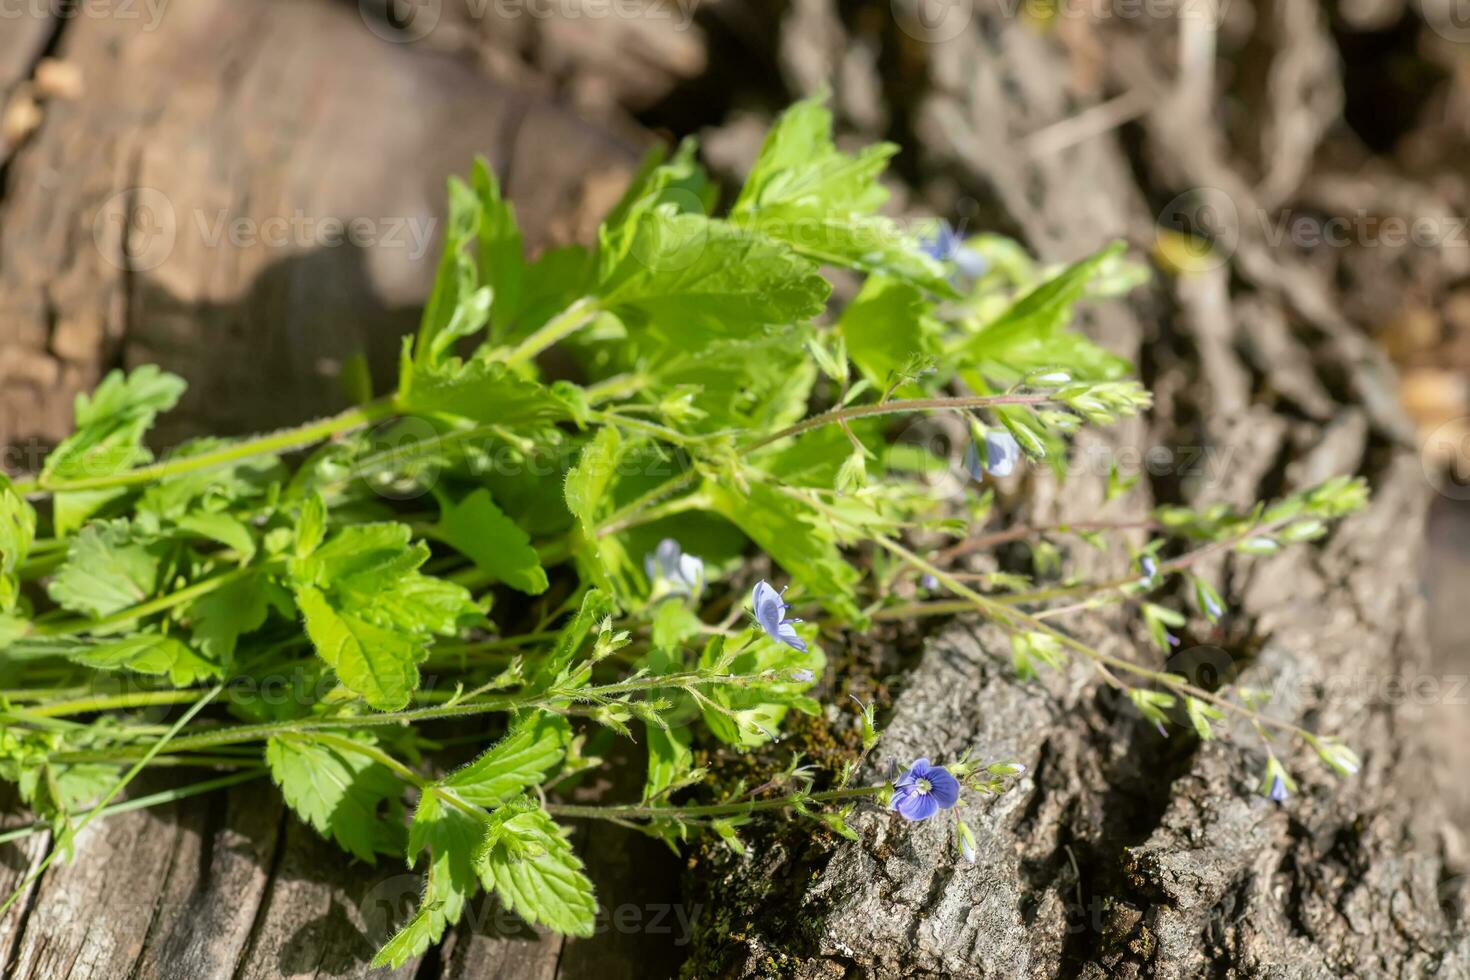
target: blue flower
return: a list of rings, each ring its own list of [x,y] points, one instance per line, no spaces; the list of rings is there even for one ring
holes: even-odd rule
[[[927,758],[920,758],[895,781],[890,807],[907,820],[918,821],[931,817],[941,809],[949,809],[959,801],[960,787],[957,780],[945,767],[932,765]]]
[[[968,248],[947,222],[940,221],[932,237],[924,236],[919,241],[920,249],[935,260],[950,263],[964,276],[974,279],[984,275],[988,268],[988,264],[984,257],[972,249]]]
[[[1141,584],[1151,584],[1157,576],[1159,570],[1157,560],[1151,555],[1144,555],[1139,560],[1139,565],[1145,576],[1141,580]]]
[[[927,590],[932,591],[937,590],[940,585],[938,578],[931,574],[926,574],[921,577],[920,582],[921,587]]]
[[[807,652],[808,646],[797,634],[793,626],[802,620],[784,618],[784,612],[791,607],[782,601],[783,592],[779,593],[763,579],[754,588],[752,598],[755,619],[763,631],[774,640],[785,644],[800,652]]]
[[[790,672],[790,677],[792,681],[800,683],[810,683],[815,679],[815,675],[812,670],[804,668],[798,668]]]
[[[986,457],[982,466],[976,446],[973,441],[968,449],[965,460],[965,467],[974,479],[981,480],[982,472],[998,478],[1008,476],[1014,471],[1016,464],[1021,457],[1021,449],[1016,439],[1008,431],[1002,430],[986,431],[985,438]]]
[[[1283,803],[1287,801],[1289,793],[1285,778],[1279,773],[1273,776],[1267,796],[1272,800],[1279,803]]]
[[[664,538],[657,546],[654,552],[646,555],[644,561],[646,573],[656,592],[661,582],[668,594],[688,596],[696,595],[702,590],[704,582],[704,562],[696,556],[685,554],[677,541],[671,538]]]
[[[1223,609],[1218,601],[1208,592],[1203,592],[1203,600],[1208,617],[1212,620],[1218,620],[1223,614]]]

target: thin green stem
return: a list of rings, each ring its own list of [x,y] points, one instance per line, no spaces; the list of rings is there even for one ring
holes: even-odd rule
[[[1013,394],[993,396],[956,396],[901,400],[835,409],[794,424],[742,446],[742,451],[752,451],[825,425],[842,422],[858,418],[927,410],[963,411],[972,409],[1008,405],[1033,405],[1050,403],[1055,400],[1052,392],[1029,394]]]
[[[432,785],[432,781],[422,776],[409,767],[375,746],[327,732],[316,732],[311,737],[312,741],[333,746],[344,751],[354,752],[365,757],[370,758],[387,768],[401,779],[420,789],[425,789]]]
[[[172,738],[173,751],[179,753],[192,752],[224,746],[265,740],[278,735],[348,728],[363,728],[469,717],[490,713],[502,713],[525,707],[550,707],[560,703],[591,702],[654,689],[744,683],[752,678],[746,675],[716,675],[691,672],[680,674],[642,677],[610,684],[586,687],[572,692],[552,692],[530,696],[515,694],[443,706],[409,709],[384,713],[309,718],[286,722],[274,722],[216,728]],[[126,748],[88,753],[86,761],[105,759],[124,761],[136,757],[136,749]],[[76,753],[56,753],[51,760],[61,763],[79,760]]]
[[[258,456],[289,452],[305,448],[345,432],[371,424],[396,413],[396,403],[391,397],[353,408],[334,416],[276,432],[257,436],[197,455],[181,457],[121,472],[92,477],[65,479],[49,479],[43,476],[15,482],[16,492],[28,495],[48,494],[65,491],[94,490],[142,485],[188,473],[215,468]]]
[[[212,688],[182,715],[165,735],[151,746],[147,751],[83,818],[71,834],[74,839],[163,749],[169,742],[171,738],[201,711],[223,690],[223,685],[219,684]],[[61,851],[54,842],[49,852],[36,868],[11,894],[0,908],[0,917],[8,910],[50,866]]]
[[[527,337],[505,357],[504,362],[510,366],[527,363],[545,350],[570,336],[593,320],[599,312],[592,298],[585,297],[573,303]]]
[[[823,803],[877,796],[890,788],[888,784],[832,790],[809,794],[795,793],[767,800],[745,801],[732,803],[673,807],[638,805],[597,806],[593,805],[547,804],[547,810],[554,815],[578,818],[612,820],[629,820],[688,817],[693,818],[743,815],[753,812],[786,808],[809,802]]]
[[[125,708],[178,704],[191,702],[205,692],[198,689],[176,689],[172,690],[143,691],[123,694],[100,695],[50,703],[30,709],[28,714],[46,717],[60,717]]]
[[[844,423],[851,419],[926,410],[942,410],[957,411],[1003,405],[1044,404],[1053,401],[1053,392],[989,396],[963,396],[902,400],[837,409],[812,417],[741,445],[740,452],[747,453],[829,424]],[[597,532],[599,538],[644,522],[635,518],[655,503],[685,488],[697,478],[699,471],[692,469],[656,487],[624,506],[599,525]]]
[[[873,536],[871,540],[902,559],[934,576],[953,591],[970,601],[975,608],[1008,629],[1041,633],[1049,636],[1075,652],[1093,661],[1147,680],[1182,696],[1193,697],[1250,719],[1294,734],[1309,740],[1315,737],[1309,731],[1291,723],[1259,715],[1256,711],[1178,679],[1177,675],[1155,670],[1102,652],[1035,617],[975,592],[946,572],[927,562],[901,545],[882,536]]]
[[[176,591],[99,619],[78,618],[37,625],[32,628],[30,635],[41,637],[59,637],[99,630],[126,623],[177,607],[239,580],[257,571],[259,566],[236,569],[201,581]]]

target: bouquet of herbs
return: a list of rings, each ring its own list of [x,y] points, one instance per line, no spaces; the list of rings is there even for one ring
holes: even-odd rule
[[[1186,577],[1205,619],[1226,613],[1215,589],[1192,571],[1199,557],[1224,550],[1263,552],[1316,537],[1366,499],[1362,484],[1341,479],[1248,512],[1160,510],[1129,578],[1040,588],[1025,576],[957,574],[947,557],[990,518],[988,482],[1032,465],[1064,468],[1069,434],[1145,410],[1150,400],[1123,362],[1068,327],[1078,301],[1126,293],[1144,278],[1116,244],[1065,268],[1039,265],[1001,236],[961,237],[940,221],[907,226],[879,214],[891,144],[839,152],[822,102],[805,102],[778,119],[738,196],[723,210],[691,143],[646,162],[594,242],[526,258],[514,211],[484,164],[451,185],[447,242],[418,334],[405,339],[395,389],[332,417],[248,439],[199,438],[158,459],[144,445],[154,419],[175,405],[186,382],[149,366],[110,375],[76,406],[76,427],[33,476],[0,482],[0,776],[14,783],[37,819],[0,839],[49,830],[55,843],[42,869],[94,818],[268,776],[300,818],[364,862],[386,854],[424,870],[423,902],[377,957],[396,965],[437,941],[481,888],[527,920],[571,935],[592,933],[595,889],[568,840],[567,820],[612,819],[678,844],[698,830],[740,848],[740,825],[761,815],[816,821],[837,832],[865,798],[918,821],[951,809],[964,793],[1001,793],[1022,767],[999,759],[918,760],[894,780],[866,784],[861,757],[830,773],[796,763],[758,788],[718,786],[694,761],[697,745],[742,752],[777,738],[787,713],[820,710],[809,692],[826,667],[823,648],[879,620],[972,611],[1007,629],[1022,678],[1074,658],[1093,664],[1150,722],[1210,736],[1228,711],[1267,731],[1252,692],[1203,689],[1151,661],[1106,655],[1069,634],[1059,618],[1115,602],[1136,605],[1163,651],[1186,614],[1146,598],[1169,578]],[[648,762],[641,799],[570,805],[557,792],[599,767],[599,732],[637,741]],[[189,767],[206,778],[119,802],[119,794],[145,766]],[[902,419],[942,414],[964,420],[953,449],[901,437]],[[1338,771],[1357,769],[1347,747],[1293,727]],[[1293,784],[1267,743],[1264,793],[1280,799]],[[1030,531],[1039,554],[1047,534],[1077,534],[1096,544],[1117,527],[1096,525]],[[879,737],[872,705],[861,708],[864,756]],[[838,311],[826,271],[853,290]],[[954,822],[957,847],[972,854],[970,828]]]

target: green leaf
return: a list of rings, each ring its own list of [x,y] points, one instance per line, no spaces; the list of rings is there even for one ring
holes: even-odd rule
[[[137,501],[137,513],[155,516],[164,521],[174,521],[193,511],[215,511],[231,509],[241,501],[263,498],[276,485],[284,481],[286,473],[278,457],[268,455],[205,468],[173,476],[149,486]],[[224,439],[206,438],[192,440],[169,454],[170,461],[182,460],[227,448],[233,441]]]
[[[647,327],[673,343],[698,344],[726,335],[748,335],[765,325],[804,322],[822,312],[831,287],[812,264],[784,245],[732,225],[695,214],[679,214],[663,210],[645,213],[632,230],[625,258],[606,271],[597,287],[602,307],[617,314],[629,327]]]
[[[19,568],[26,560],[35,537],[36,515],[34,509],[13,487],[9,479],[0,473],[0,612],[8,612],[15,609],[20,590]]]
[[[579,415],[580,405],[569,388],[549,387],[519,376],[500,362],[475,360],[464,363],[455,358],[433,367],[413,367],[407,370],[399,397],[400,409],[406,413],[453,416],[485,424],[495,424],[511,429],[522,425],[574,419]]]
[[[358,858],[373,865],[377,853],[390,853],[401,845],[397,812],[403,784],[384,766],[361,753],[352,752],[313,738],[310,734],[283,734],[268,739],[265,755],[272,777],[289,806],[300,818]],[[344,736],[370,747],[375,742],[363,733]]]
[[[843,557],[826,524],[794,498],[761,483],[752,483],[745,494],[733,486],[707,480],[703,490],[711,498],[711,507],[736,525],[813,596],[838,615],[852,619],[862,619],[853,599],[860,574]]]
[[[108,671],[124,669],[147,675],[168,675],[172,683],[179,687],[189,686],[202,679],[221,675],[218,666],[206,660],[177,638],[160,633],[145,632],[114,639],[94,641],[70,638],[44,639],[26,642],[32,652],[47,651],[88,667]]]
[[[797,671],[809,671],[813,678],[821,676],[827,659],[816,641],[816,627],[810,623],[797,626],[798,633],[808,644],[807,652],[799,651],[761,635],[755,642],[741,651],[728,663],[721,665],[722,646],[711,644],[701,654],[700,667],[748,677],[769,672],[772,680],[708,686],[704,690],[706,697],[717,707],[701,704],[703,718],[711,733],[727,744],[751,748],[771,739],[791,707],[813,715],[820,710],[819,705],[805,694],[815,680],[799,680]]]
[[[179,528],[192,534],[223,544],[236,552],[238,562],[243,565],[249,563],[256,553],[256,546],[253,534],[247,526],[233,516],[223,513],[198,512],[181,517],[176,524]]]
[[[610,596],[597,589],[589,589],[584,596],[577,614],[562,630],[552,651],[543,661],[535,676],[535,683],[531,686],[536,689],[546,689],[568,668],[596,625],[615,611],[615,606]]]
[[[453,635],[461,622],[482,615],[467,590],[457,584],[423,575],[418,570],[430,554],[423,542],[410,544],[411,529],[399,523],[381,522],[344,527],[313,552],[290,563],[290,575],[298,606],[305,617],[307,632],[320,656],[335,669],[342,684],[382,711],[402,708],[419,682],[417,665],[427,654],[427,642],[432,635]]]
[[[579,524],[585,537],[591,542],[596,538],[596,527],[600,511],[611,499],[610,488],[618,471],[618,464],[623,452],[621,437],[616,427],[609,425],[599,429],[596,436],[584,446],[577,463],[568,473],[565,484],[565,495],[568,508]]]
[[[157,589],[162,561],[170,546],[168,542],[144,533],[125,520],[96,522],[83,529],[70,543],[66,561],[48,584],[48,595],[62,607],[98,619],[120,612],[153,596]]]
[[[487,829],[484,821],[448,804],[434,791],[426,791],[421,797],[409,830],[408,858],[410,866],[414,866],[418,854],[427,849],[429,855],[427,875],[422,901],[417,912],[375,956],[372,965],[398,967],[441,939],[447,926],[460,920],[465,904],[478,887],[475,859]]]
[[[882,277],[871,277],[843,312],[837,327],[846,342],[849,357],[880,392],[917,355],[935,353],[938,327],[930,315],[932,307],[919,290],[911,285]]]
[[[159,414],[173,408],[187,386],[182,379],[162,371],[156,365],[142,365],[128,374],[116,370],[109,373],[91,395],[79,393],[75,401],[75,432],[60,443],[48,457],[43,468],[43,479],[72,479],[109,475],[150,459],[151,455],[142,445],[142,438]]]
[[[513,300],[502,301],[502,295],[497,293],[494,306],[494,335],[496,343],[510,343],[524,338],[591,290],[595,277],[595,264],[590,253],[583,246],[573,245],[547,251],[524,269],[520,295]]]
[[[457,584],[423,575],[418,570],[430,554],[423,542],[410,543],[412,532],[409,526],[386,521],[345,527],[310,555],[292,564],[293,581],[327,591],[339,607],[377,625],[421,636],[455,634],[461,621],[481,615],[467,590]]]
[[[414,636],[378,626],[334,608],[320,591],[310,586],[296,588],[296,601],[305,618],[306,631],[319,655],[335,670],[341,683],[379,710],[391,711],[403,708],[419,683],[417,665],[425,655],[423,644]]]
[[[190,628],[193,641],[208,659],[222,665],[231,663],[240,636],[253,632],[264,624],[268,611],[268,584],[259,572],[236,579],[191,602],[185,609],[184,618]]]
[[[454,791],[457,796],[467,802],[487,808],[497,807],[542,781],[545,775],[563,759],[570,736],[570,727],[564,718],[544,712],[535,713],[518,721],[503,739],[466,766],[443,778],[441,785]]]
[[[425,307],[413,353],[413,365],[417,368],[431,368],[439,364],[449,353],[455,341],[481,330],[489,320],[492,302],[492,290],[479,288],[478,270],[474,258],[467,253],[468,245],[478,238],[482,217],[482,203],[478,194],[458,178],[451,178],[448,185],[449,205],[444,248],[433,287]]]
[[[1020,373],[1043,367],[1063,368],[1074,378],[1115,378],[1129,369],[1127,363],[1102,351],[1080,334],[1062,331],[1072,318],[1075,305],[1085,294],[1089,285],[1124,250],[1124,243],[1117,242],[1068,267],[1021,296],[1004,313],[961,342],[953,353],[974,364],[1000,363]]]
[[[479,281],[493,290],[492,329],[498,336],[521,306],[525,285],[525,268],[523,239],[518,226],[514,207],[503,198],[497,178],[484,158],[476,158],[470,183],[479,199],[480,221],[478,232],[478,259]]]
[[[320,493],[313,493],[302,502],[295,532],[294,552],[298,558],[304,558],[316,550],[321,544],[325,537],[327,518],[327,505]]]
[[[813,211],[836,210],[874,212],[889,196],[877,180],[898,148],[893,143],[879,143],[851,156],[838,152],[831,140],[832,119],[822,96],[796,103],[784,112],[766,136],[760,152],[732,209],[732,214],[742,214],[784,204],[807,202]]]
[[[897,148],[893,143],[874,144],[850,156],[838,151],[832,140],[832,118],[821,97],[800,102],[788,109],[772,128],[731,212],[731,222],[787,243],[802,254],[825,264],[834,264],[899,278],[945,295],[954,295],[944,266],[924,253],[916,242],[893,221],[875,214],[889,196],[878,180]]]
[[[663,391],[681,389],[691,395],[691,404],[703,416],[684,428],[688,431],[709,432],[736,429],[759,431],[778,429],[803,417],[818,370],[803,345],[803,329],[772,329],[756,337],[717,339],[697,348],[679,344],[661,346],[647,345],[638,348],[651,377]]]
[[[709,215],[713,207],[717,191],[696,159],[697,146],[693,139],[684,139],[671,159],[667,157],[663,147],[657,147],[647,154],[622,197],[605,218],[599,232],[598,260],[604,274],[626,258],[638,224],[650,212],[661,210],[677,214]]]
[[[589,937],[594,933],[597,908],[592,884],[565,836],[566,832],[544,810],[537,808],[514,815],[492,832],[480,856],[479,869],[484,887],[493,889],[505,907],[533,924],[542,923],[562,934]]]
[[[671,787],[679,783],[680,779],[693,768],[693,756],[690,746],[691,738],[687,728],[665,728],[650,724],[645,726],[648,759],[647,764],[647,779],[644,791],[644,800],[651,800],[658,797]]]
[[[530,544],[530,536],[500,510],[486,489],[480,488],[456,503],[444,502],[436,529],[437,537],[472,560],[476,567],[492,579],[530,595],[539,595],[548,588],[548,580],[537,550]]]
[[[1213,739],[1214,735],[1211,725],[1212,721],[1218,721],[1223,720],[1223,714],[1219,709],[1208,703],[1190,696],[1185,696],[1184,701],[1188,718],[1196,733],[1203,742]]]

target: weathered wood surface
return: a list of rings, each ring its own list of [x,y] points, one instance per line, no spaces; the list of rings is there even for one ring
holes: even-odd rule
[[[9,159],[0,196],[0,430],[11,471],[30,468],[70,424],[72,398],[113,366],[155,362],[188,378],[191,392],[161,433],[163,443],[201,431],[244,432],[295,422],[344,405],[335,376],[347,355],[364,351],[382,368],[414,321],[437,260],[446,178],[485,154],[516,200],[532,247],[587,235],[584,204],[600,213],[641,147],[487,80],[471,66],[424,46],[390,44],[368,29],[352,3],[191,1],[168,5],[160,21],[89,17],[7,20],[0,38],[0,97],[26,78],[44,51],[80,69],[87,89],[81,100],[46,102],[44,123]],[[391,861],[356,865],[285,811],[274,789],[262,781],[196,801],[101,820],[81,834],[74,862],[55,865],[0,922],[0,971],[15,980],[362,976],[375,949],[418,900],[419,876]],[[602,831],[583,841],[611,914],[605,933],[583,943],[538,936],[485,901],[426,963],[409,963],[394,975],[489,978],[652,976],[669,972],[681,932],[644,927],[673,897],[667,852],[646,839]],[[31,872],[48,844],[39,836],[0,848],[0,889],[7,893]],[[327,222],[365,220],[362,244],[323,245]],[[137,785],[144,792],[170,785],[151,774]]]
[[[979,5],[969,30],[918,48],[933,86],[910,108],[935,193],[974,195],[982,226],[1014,230],[1045,259],[1073,259],[1118,236],[1150,248],[1160,207],[1182,188],[1205,188],[1240,211],[1240,240],[1219,268],[1095,307],[1090,328],[1115,350],[1138,361],[1159,402],[1149,421],[1082,439],[1076,456],[1141,476],[1142,503],[1103,502],[1098,467],[1083,465],[1064,488],[1033,472],[1007,516],[1033,524],[1141,516],[1144,502],[1246,505],[1339,473],[1363,473],[1374,486],[1373,506],[1337,529],[1320,550],[1293,549],[1271,558],[1219,557],[1206,571],[1224,587],[1232,613],[1223,632],[1185,636],[1183,650],[1164,664],[1133,617],[1113,611],[1067,621],[1101,650],[1210,681],[1229,677],[1276,693],[1272,717],[1349,739],[1365,756],[1360,778],[1334,780],[1308,751],[1278,740],[1277,751],[1302,778],[1302,792],[1280,807],[1257,795],[1263,756],[1247,726],[1226,742],[1162,737],[1092,672],[1078,667],[1037,686],[1015,681],[1003,630],[968,623],[945,629],[904,679],[868,777],[921,757],[1017,758],[1030,768],[1017,791],[965,812],[980,841],[977,863],[964,863],[943,820],[913,826],[870,806],[852,821],[862,839],[819,846],[783,830],[761,832],[741,861],[710,848],[686,882],[690,894],[719,897],[718,914],[696,943],[697,975],[755,977],[1462,977],[1470,975],[1469,883],[1445,862],[1459,837],[1432,772],[1445,767],[1422,736],[1425,713],[1413,699],[1393,696],[1395,682],[1433,676],[1449,687],[1466,666],[1430,661],[1420,575],[1429,486],[1396,407],[1385,362],[1335,305],[1327,282],[1260,238],[1260,194],[1289,183],[1335,110],[1330,59],[1308,58],[1286,76],[1312,91],[1314,118],[1268,149],[1267,183],[1228,153],[1208,94],[1147,73],[1154,59],[1135,46],[1171,44],[1169,36],[1116,37],[1101,67],[1149,93],[1140,147],[1099,132],[1059,150],[1036,152],[1032,137],[1088,108],[1061,44]],[[1074,548],[1069,571],[1106,580],[1129,574],[1130,556]],[[1325,28],[1304,4],[1285,3],[1280,13],[1315,49]],[[1277,103],[1261,109],[1266,126],[1302,106],[1276,86]],[[812,84],[840,82],[815,61]]]

